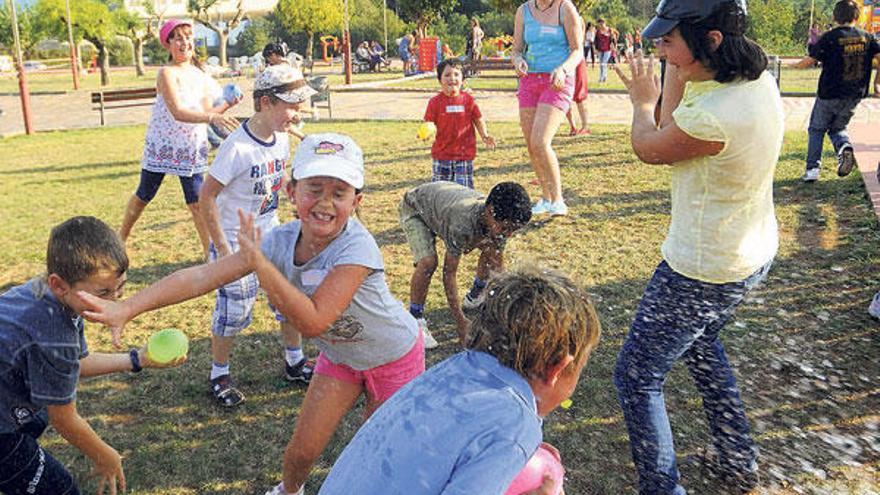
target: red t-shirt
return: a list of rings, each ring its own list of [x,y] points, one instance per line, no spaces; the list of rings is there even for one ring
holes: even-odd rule
[[[424,117],[424,121],[434,122],[437,129],[435,140],[432,147],[432,158],[436,160],[474,160],[476,153],[476,135],[473,123],[482,116],[478,106],[470,94],[462,92],[458,96],[452,97],[439,93],[429,101]]]

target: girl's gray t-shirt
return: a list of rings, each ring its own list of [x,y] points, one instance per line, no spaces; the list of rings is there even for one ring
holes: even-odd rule
[[[399,359],[415,345],[419,329],[416,321],[392,295],[385,281],[383,257],[374,238],[358,220],[351,218],[341,233],[321,252],[303,265],[294,265],[294,249],[300,233],[301,222],[297,220],[275,228],[263,239],[261,248],[264,254],[296,288],[311,296],[334,267],[341,265],[360,265],[368,268],[371,272],[355,293],[351,302],[337,321],[314,340],[326,358],[337,364],[343,364],[361,372]],[[295,328],[297,322],[291,321]]]

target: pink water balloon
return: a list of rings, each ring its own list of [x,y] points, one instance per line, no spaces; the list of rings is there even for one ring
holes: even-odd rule
[[[555,453],[543,446],[542,444],[516,477],[506,491],[504,495],[519,495],[540,488],[543,482],[544,474],[549,474],[554,481],[552,493],[556,495],[562,492],[563,480],[565,470]]]

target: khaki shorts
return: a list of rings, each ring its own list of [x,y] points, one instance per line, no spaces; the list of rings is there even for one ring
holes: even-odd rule
[[[417,211],[405,203],[405,201],[401,201],[399,208],[399,212],[400,224],[403,230],[411,250],[413,257],[413,265],[417,264],[419,260],[429,256],[436,256],[435,235],[420,217]]]

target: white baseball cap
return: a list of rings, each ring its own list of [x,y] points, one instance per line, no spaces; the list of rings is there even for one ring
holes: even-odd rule
[[[317,94],[317,91],[310,87],[304,77],[301,71],[287,64],[280,64],[267,67],[257,78],[254,84],[254,88],[255,92],[269,93],[288,103],[301,103],[309,100],[312,95]]]
[[[296,149],[292,165],[293,179],[297,180],[315,177],[331,177],[339,179],[347,183],[356,189],[362,189],[364,185],[364,164],[362,150],[351,138],[345,135],[334,133],[308,134]]]

